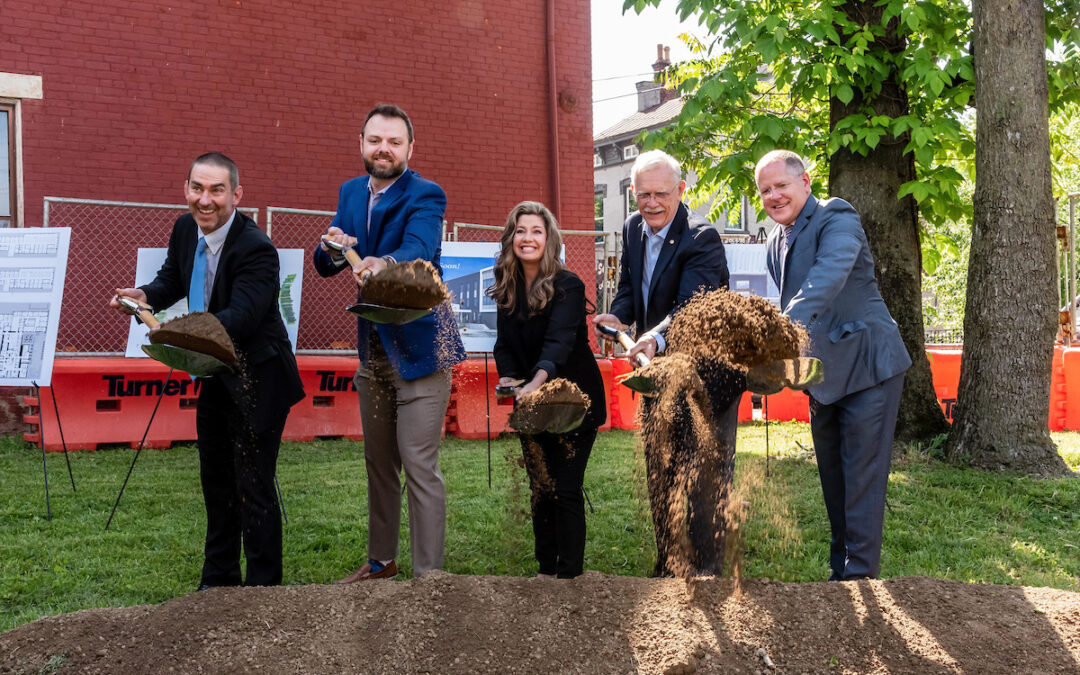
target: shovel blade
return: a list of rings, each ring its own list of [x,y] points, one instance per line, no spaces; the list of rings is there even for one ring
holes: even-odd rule
[[[142,350],[150,357],[177,370],[183,371],[195,377],[208,377],[230,371],[229,366],[213,356],[166,344],[151,344],[142,346]]]
[[[556,434],[565,433],[575,430],[583,423],[587,410],[584,405],[572,403],[548,403],[534,408],[527,413],[523,412],[523,408],[516,408],[509,418],[508,423],[510,427],[523,434],[552,433]]]
[[[821,382],[824,377],[823,367],[819,359],[808,357],[778,360],[750,368],[746,374],[747,388],[754,393],[764,395],[772,395],[786,388],[797,390],[804,390]]]
[[[636,371],[618,377],[617,382],[627,387],[636,392],[646,396],[654,396],[659,393],[659,389],[654,379],[641,374]]]
[[[347,307],[348,311],[374,323],[400,325],[413,321],[429,314],[433,310],[429,309],[401,308],[366,303],[358,303]]]

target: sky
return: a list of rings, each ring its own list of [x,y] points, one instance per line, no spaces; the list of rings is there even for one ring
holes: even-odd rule
[[[684,32],[700,34],[701,30],[693,19],[680,25],[674,0],[664,0],[659,8],[647,7],[640,16],[631,9],[626,15],[622,13],[623,0],[592,0],[591,9],[592,39],[593,113],[593,131],[595,135],[636,111],[636,82],[651,79],[652,65],[656,60],[656,44],[671,46],[671,62],[687,59],[690,52],[677,36]]]

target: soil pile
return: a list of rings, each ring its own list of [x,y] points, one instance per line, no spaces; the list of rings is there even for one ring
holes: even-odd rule
[[[460,576],[434,572],[419,579],[401,582],[382,580],[347,586],[291,586],[272,588],[219,588],[170,600],[158,606],[87,610],[30,623],[0,635],[0,673],[122,674],[127,673],[617,673],[653,675],[683,673],[1076,673],[1080,667],[1080,594],[1050,589],[976,585],[922,578],[794,584],[747,579],[738,587],[729,579],[647,579],[610,576],[591,571],[573,581]]]
[[[212,356],[231,367],[236,364],[237,356],[233,343],[221,322],[210,312],[193,312],[163,323],[158,329],[149,333],[149,341],[154,344],[163,344],[187,349]]]
[[[362,287],[361,294],[363,302],[382,306],[415,309],[431,309],[448,297],[448,290],[432,264],[424,259],[388,264],[385,269],[369,278]]]
[[[795,358],[808,340],[806,332],[765,299],[757,296],[745,296],[723,289],[695,294],[674,316],[671,325],[665,336],[669,350],[715,358],[742,367],[751,367],[781,359]]]
[[[523,433],[538,433],[543,431],[557,433],[572,430],[566,428],[575,420],[580,424],[590,404],[590,399],[576,384],[563,378],[555,378],[546,382],[533,392],[525,394],[517,399],[513,412],[508,422],[513,428]]]

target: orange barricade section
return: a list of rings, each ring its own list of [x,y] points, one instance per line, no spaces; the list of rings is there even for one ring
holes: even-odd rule
[[[1065,404],[1064,413],[1063,428],[1067,430],[1080,430],[1080,347],[1063,348],[1061,361],[1064,383],[1063,399]]]
[[[610,364],[612,379],[608,391],[608,405],[609,417],[608,422],[612,428],[628,430],[635,430],[639,427],[636,416],[639,403],[640,395],[627,387],[617,383],[619,377],[632,371],[632,365],[624,358],[605,359]]]
[[[492,438],[509,429],[507,421],[512,408],[512,398],[500,403],[493,392],[499,380],[494,358],[470,358],[454,367],[446,431],[462,438],[471,440]]]
[[[600,370],[607,399],[606,403],[608,411],[604,424],[599,427],[598,431],[607,431],[613,428],[612,417],[612,406],[611,395],[612,389],[616,386],[614,383],[614,369],[612,359],[602,358],[597,358],[597,364]]]
[[[1050,431],[1061,431],[1066,428],[1067,408],[1067,396],[1066,373],[1064,365],[1064,354],[1066,350],[1063,346],[1055,346],[1053,359],[1048,422]]]
[[[763,418],[767,411],[767,418],[771,421],[792,421],[809,422],[809,397],[804,392],[785,389],[775,394],[762,397]]]
[[[934,389],[945,416],[951,423],[953,414],[953,409],[956,404],[961,362],[962,350],[958,348],[935,348],[927,350],[927,356],[930,364]]]
[[[360,360],[355,356],[297,356],[297,362],[306,396],[291,408],[283,434],[283,441],[308,442],[321,437],[342,437],[352,440],[363,440],[363,434],[358,400],[353,379]]]
[[[743,394],[739,402],[737,422],[741,423],[751,421],[753,420],[753,408],[752,393],[746,390]]]
[[[24,434],[24,438],[51,451],[85,449],[94,449],[103,444],[127,444],[134,449],[147,432],[144,448],[167,448],[174,442],[195,441],[195,411],[199,382],[175,370],[166,382],[169,368],[151,359],[105,358],[55,359],[51,387],[40,388],[36,414],[24,416],[24,421],[37,427],[32,431]],[[148,432],[147,425],[162,390],[161,403]],[[63,433],[63,444],[54,408],[55,395]]]

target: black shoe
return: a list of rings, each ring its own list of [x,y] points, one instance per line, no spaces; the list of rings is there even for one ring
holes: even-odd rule
[[[197,592],[201,592],[216,587],[208,584],[202,584],[197,588]]]

